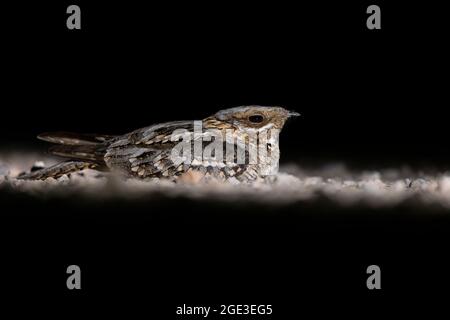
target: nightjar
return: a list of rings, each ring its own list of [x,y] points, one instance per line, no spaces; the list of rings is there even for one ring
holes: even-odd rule
[[[251,182],[277,173],[280,154],[279,150],[278,135],[288,118],[300,115],[280,107],[242,106],[219,111],[215,114],[200,121],[177,121],[158,124],[136,130],[127,134],[118,136],[89,134],[79,134],[63,132],[45,133],[38,136],[39,139],[56,144],[48,150],[51,154],[67,158],[67,161],[19,177],[23,179],[44,180],[50,177],[54,178],[88,168],[97,170],[118,172],[128,177],[144,178],[163,178],[175,180],[194,174],[202,180],[214,179],[230,182]]]

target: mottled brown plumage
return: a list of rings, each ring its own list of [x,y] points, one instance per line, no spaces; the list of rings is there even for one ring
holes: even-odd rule
[[[201,121],[202,131],[200,135],[195,133],[195,123],[191,121],[179,121],[157,124],[136,130],[128,134],[117,136],[77,134],[61,132],[41,134],[39,138],[46,141],[58,144],[50,149],[50,153],[70,159],[69,161],[22,176],[23,179],[45,179],[50,177],[57,178],[65,174],[87,168],[118,172],[128,177],[145,178],[159,178],[176,179],[181,176],[195,172],[206,179],[212,178],[224,181],[247,182],[265,176],[264,171],[268,169],[277,169],[279,155],[277,138],[273,138],[268,145],[268,154],[265,159],[260,159],[258,154],[258,163],[249,163],[249,150],[257,145],[252,140],[252,136],[264,130],[281,130],[288,117],[296,114],[279,107],[246,106],[223,110]],[[223,142],[223,149],[232,148],[236,153],[233,157],[225,159],[218,159],[216,154],[187,162],[179,163],[173,159],[173,150],[177,145],[181,137],[188,137],[194,141],[201,143],[202,152],[211,143],[217,140]],[[249,149],[235,144],[236,139],[241,139],[249,144]],[[240,163],[237,158],[238,151],[245,155],[245,163]],[[210,129],[218,130],[221,140],[212,134]],[[272,165],[263,164],[268,160],[274,160]],[[180,135],[174,134],[181,130],[186,132]],[[196,153],[192,143],[192,154]]]

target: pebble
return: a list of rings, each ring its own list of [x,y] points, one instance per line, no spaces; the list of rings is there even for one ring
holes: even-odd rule
[[[42,161],[36,161],[33,165],[30,171],[33,172],[40,170],[44,168],[45,168],[45,163]]]
[[[7,166],[4,164],[0,163],[0,176],[8,176],[10,174],[10,170],[9,170],[8,166]]]

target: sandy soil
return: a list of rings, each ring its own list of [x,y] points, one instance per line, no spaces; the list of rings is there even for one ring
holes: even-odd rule
[[[248,201],[278,203],[285,203],[315,201],[319,199],[326,199],[339,206],[351,206],[362,204],[374,207],[392,207],[400,204],[423,205],[435,205],[450,210],[450,173],[439,173],[429,174],[411,171],[406,168],[395,168],[372,172],[353,172],[340,163],[308,171],[297,164],[284,165],[272,183],[260,181],[250,185],[245,184],[234,185],[211,182],[207,184],[189,180],[177,183],[155,179],[144,181],[124,178],[89,170],[56,179],[48,179],[44,181],[25,181],[15,179],[22,172],[29,172],[33,165],[41,166],[54,164],[57,160],[43,157],[39,154],[38,153],[0,155],[0,191],[28,194],[38,197],[66,194],[75,194],[97,199],[118,198],[143,198],[149,200],[162,194],[166,197],[185,197],[197,199],[218,199],[222,201]]]

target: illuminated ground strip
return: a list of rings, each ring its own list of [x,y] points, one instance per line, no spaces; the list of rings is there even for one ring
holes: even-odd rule
[[[39,194],[58,193],[78,193],[100,198],[121,197],[144,198],[151,201],[152,196],[187,197],[198,199],[210,199],[215,197],[221,201],[252,201],[277,203],[306,202],[324,198],[340,206],[351,206],[363,204],[375,207],[388,207],[406,203],[425,205],[437,204],[441,207],[450,209],[450,173],[442,173],[430,175],[413,172],[404,169],[391,169],[378,172],[353,172],[340,165],[335,165],[313,170],[304,170],[298,165],[282,166],[279,173],[272,183],[258,182],[251,185],[244,184],[234,185],[212,182],[207,184],[189,180],[179,183],[155,179],[143,181],[135,179],[125,179],[89,170],[69,176],[63,176],[57,180],[51,179],[44,181],[22,181],[14,178],[21,172],[28,170],[36,159],[43,158],[32,154],[25,156],[0,157],[0,190],[7,189],[14,192]],[[45,163],[50,166],[54,161],[47,159]]]

